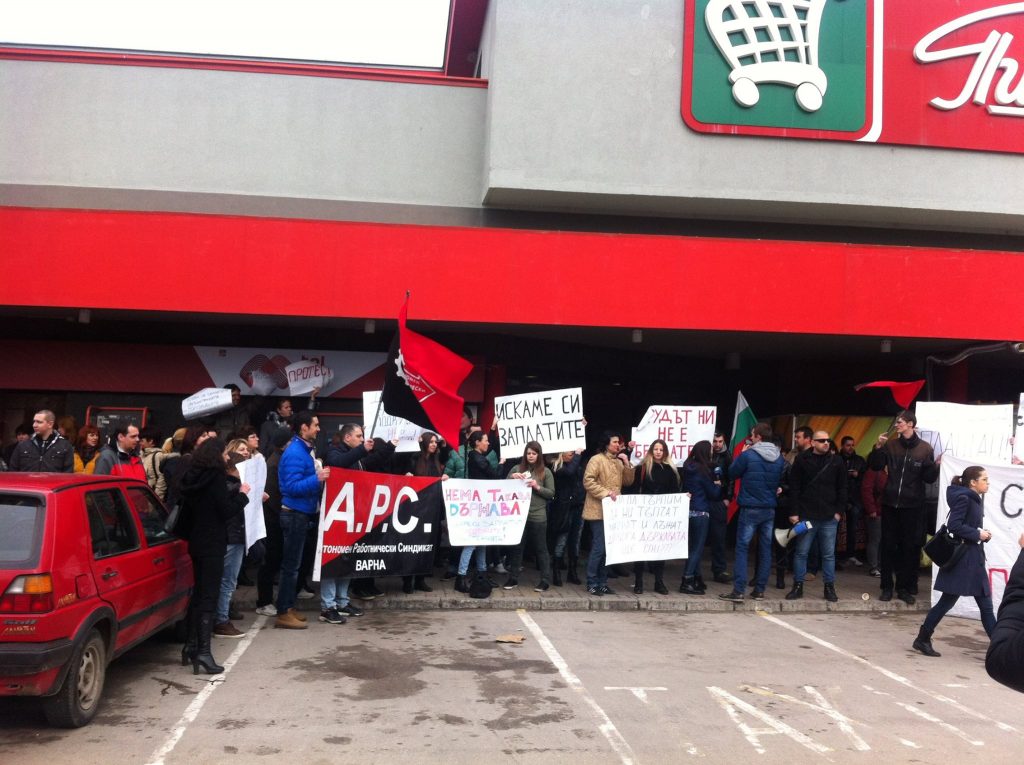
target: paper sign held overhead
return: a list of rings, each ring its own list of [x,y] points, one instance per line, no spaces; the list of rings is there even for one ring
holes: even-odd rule
[[[419,436],[427,430],[402,418],[390,415],[382,407],[378,407],[382,391],[364,391],[363,396],[363,412],[364,434],[367,439],[371,437],[371,427],[373,437],[390,441],[399,440],[395,451],[402,452],[418,452],[420,448],[419,443]]]
[[[286,366],[284,372],[287,378],[289,395],[296,396],[310,394],[316,387],[322,391],[327,388],[334,376],[332,370],[316,359],[295,362]]]
[[[205,388],[183,400],[181,405],[182,415],[186,420],[196,419],[228,410],[232,407],[232,390],[223,388]]]
[[[695,444],[702,440],[712,441],[715,432],[717,420],[717,407],[711,406],[652,405],[648,409],[640,424],[632,430],[632,440],[637,443],[632,454],[632,464],[637,465],[647,453],[653,440],[661,439],[668,444],[671,459],[678,467],[686,460]]]
[[[586,447],[582,408],[582,388],[565,389],[500,397],[495,398],[495,413],[497,418],[500,437],[500,453],[503,458],[513,458],[522,454],[528,442],[535,441],[540,442],[543,454],[554,454]]]

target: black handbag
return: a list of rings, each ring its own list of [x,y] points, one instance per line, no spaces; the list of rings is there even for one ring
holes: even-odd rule
[[[967,548],[966,541],[949,531],[945,523],[939,527],[936,533],[924,546],[924,550],[934,564],[943,570],[951,569],[957,564],[966,552]]]

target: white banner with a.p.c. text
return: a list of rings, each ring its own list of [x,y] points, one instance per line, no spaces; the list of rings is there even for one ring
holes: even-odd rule
[[[680,493],[655,495],[620,495],[614,500],[607,496],[602,501],[607,566],[626,562],[667,560],[688,558],[689,495]]]
[[[453,547],[497,545],[501,546],[516,545],[521,541],[527,518],[532,490],[522,479],[490,480],[451,479],[442,483],[443,504],[450,542]]]

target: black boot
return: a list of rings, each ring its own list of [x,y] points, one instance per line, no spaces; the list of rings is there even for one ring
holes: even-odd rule
[[[416,591],[427,592],[432,592],[433,588],[426,583],[425,575],[415,575],[414,588]]]
[[[563,584],[559,567],[555,566],[557,567],[553,567],[552,574],[552,580],[551,584],[559,587]]]
[[[211,652],[211,642],[214,618],[213,613],[205,612],[200,615],[198,622],[196,653],[192,659],[193,674],[199,674],[201,669],[204,674],[218,674],[224,672],[224,667],[217,664],[214,659]]]
[[[834,583],[824,583],[824,597],[827,601],[832,602],[838,602],[838,597],[835,588]]]
[[[633,589],[634,594],[642,595],[644,591],[643,582],[643,574],[635,574],[635,583]]]
[[[707,590],[707,587],[703,579],[702,575],[698,574],[694,578],[694,587],[698,592],[698,594],[705,594]]]
[[[785,599],[790,600],[794,600],[799,599],[803,597],[803,582],[795,582],[790,592],[786,594]]]
[[[683,594],[696,595],[703,593],[695,586],[695,577],[684,577],[678,592]]]
[[[913,642],[912,647],[923,654],[930,657],[938,657],[942,655],[932,647],[931,638],[933,631],[921,626],[917,637]]]
[[[659,577],[655,579],[654,587],[654,591],[659,594],[666,595],[668,594],[668,590],[662,578]]]
[[[464,593],[468,593],[469,591],[468,585],[466,583],[466,577],[460,574],[455,576],[455,580],[454,589],[458,592]]]
[[[785,581],[785,567],[778,567],[776,570],[776,585],[775,585],[777,589],[785,589],[786,586]]]
[[[191,605],[186,612],[186,641],[182,649],[181,656],[181,666],[188,666],[192,661],[196,653],[197,643],[197,627],[196,620]]]
[[[568,565],[566,577],[566,581],[571,584],[579,585],[581,582],[577,572],[578,566],[578,557],[570,555],[568,561]]]

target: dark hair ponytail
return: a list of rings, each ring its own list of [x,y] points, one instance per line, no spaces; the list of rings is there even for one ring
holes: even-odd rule
[[[969,487],[971,483],[979,478],[982,474],[986,472],[985,468],[981,466],[970,466],[964,470],[963,474],[959,476],[955,476],[952,480],[952,485],[959,486]]]

